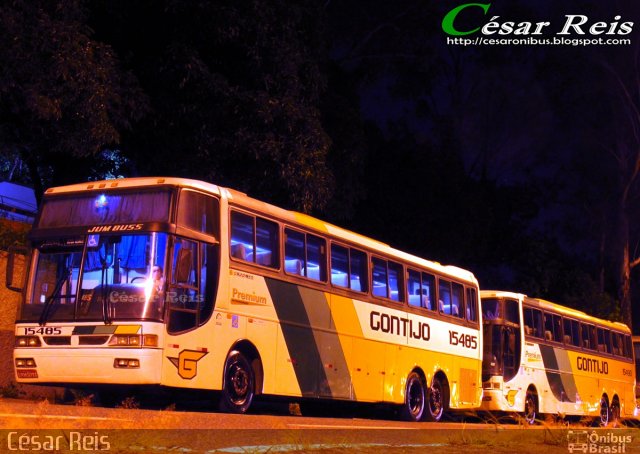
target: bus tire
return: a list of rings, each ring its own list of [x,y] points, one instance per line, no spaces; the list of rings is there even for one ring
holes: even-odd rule
[[[609,423],[611,419],[611,409],[609,405],[608,399],[606,395],[602,395],[600,403],[600,416],[599,425],[602,427],[606,427]]]
[[[244,355],[239,351],[234,350],[228,356],[225,365],[222,390],[219,403],[219,410],[230,413],[243,414],[247,412],[251,405],[255,394],[255,375],[250,363]]]
[[[537,397],[535,393],[531,391],[527,391],[525,398],[524,414],[523,416],[525,421],[528,425],[532,425],[536,423],[537,413]]]
[[[401,408],[401,416],[403,420],[410,421],[420,421],[424,415],[426,403],[426,393],[424,383],[422,378],[417,372],[412,372],[408,375],[405,392],[405,401]]]
[[[610,419],[609,424],[613,427],[618,427],[620,423],[620,416],[621,410],[619,402],[617,397],[618,396],[614,397],[613,401],[610,407]]]
[[[431,385],[428,390],[426,410],[424,416],[427,421],[437,422],[441,420],[444,414],[446,403],[446,396],[445,385],[437,374],[433,379]]]

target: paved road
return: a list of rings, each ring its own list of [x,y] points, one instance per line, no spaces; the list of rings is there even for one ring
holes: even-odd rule
[[[6,399],[0,399],[0,452],[54,451],[63,452],[165,452],[208,453],[219,452],[242,453],[335,452],[385,453],[416,452],[472,453],[477,452],[568,452],[569,442],[593,437],[594,429],[576,426],[571,428],[541,425],[531,428],[510,424],[449,422],[439,423],[409,423],[388,419],[373,419],[349,417],[329,418],[294,416],[268,408],[263,414],[233,415],[199,411],[151,410],[62,405]],[[598,440],[599,445],[608,448],[599,452],[640,452],[640,431],[624,430],[600,432],[609,438]],[[624,451],[609,450],[618,440],[624,444]]]

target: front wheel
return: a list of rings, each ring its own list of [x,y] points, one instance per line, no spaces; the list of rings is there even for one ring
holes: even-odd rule
[[[535,424],[537,415],[537,409],[536,398],[534,394],[527,391],[525,399],[524,418],[527,424],[531,425]]]
[[[425,389],[422,378],[416,372],[411,372],[407,379],[405,394],[405,401],[402,407],[401,412],[402,419],[409,421],[418,421],[422,419],[425,408]]]
[[[609,406],[608,399],[603,395],[600,402],[600,427],[606,427],[609,423],[611,419],[611,410]]]
[[[446,402],[445,401],[445,390],[444,385],[440,379],[436,375],[433,379],[431,386],[428,391],[426,410],[425,417],[428,421],[436,422],[441,420],[444,414]]]
[[[240,414],[246,413],[251,405],[255,392],[255,378],[253,370],[250,363],[244,355],[238,351],[232,351],[226,360],[225,367],[222,393],[220,398],[219,407],[221,411]]]

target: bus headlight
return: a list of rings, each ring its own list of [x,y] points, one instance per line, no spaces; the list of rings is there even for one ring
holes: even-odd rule
[[[157,335],[151,334],[145,335],[113,335],[109,341],[109,346],[130,347],[158,347],[158,339]]]
[[[41,342],[39,338],[40,337],[30,336],[18,336],[15,340],[15,346],[18,347],[39,347],[41,346]]]

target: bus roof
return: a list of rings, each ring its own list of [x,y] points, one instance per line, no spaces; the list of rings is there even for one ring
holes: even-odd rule
[[[159,186],[171,186],[192,188],[220,196],[232,204],[267,214],[290,223],[299,225],[315,231],[333,236],[351,244],[363,246],[389,256],[459,279],[477,284],[477,280],[472,272],[455,266],[445,265],[403,252],[384,243],[302,213],[287,210],[249,196],[242,192],[198,180],[174,177],[136,177],[89,182],[49,188],[45,192],[45,197],[91,191],[97,191]]]
[[[507,291],[485,290],[480,290],[480,298],[512,298],[526,303],[530,306],[536,307],[542,309],[547,309],[568,317],[572,317],[587,322],[602,325],[629,333],[631,329],[625,324],[620,322],[616,322],[598,318],[590,315],[582,311],[568,307],[539,298],[530,297],[521,293]]]

